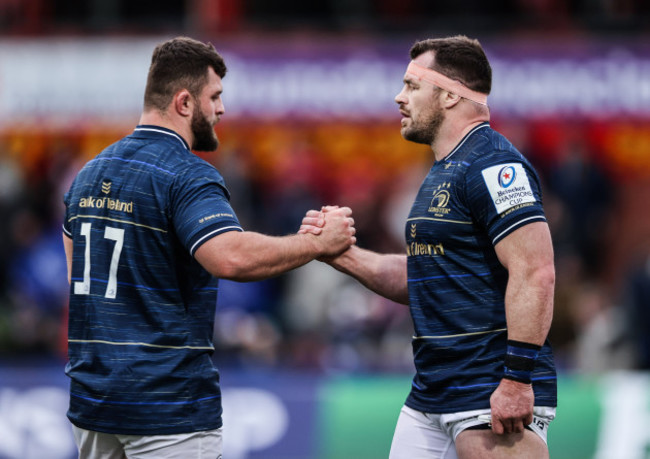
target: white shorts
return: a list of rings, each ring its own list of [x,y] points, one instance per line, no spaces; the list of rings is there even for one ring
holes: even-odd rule
[[[138,435],[132,435],[110,434],[86,430],[73,425],[73,432],[78,449],[80,459],[170,459],[174,458],[201,459],[222,459],[222,428],[209,431],[204,431],[182,434],[142,436]]]
[[[390,452],[390,459],[414,459],[418,458],[439,459],[457,459],[455,447],[455,438],[464,430],[487,423],[485,419],[478,419],[490,414],[490,409],[444,414],[426,414],[403,405],[395,430]],[[546,444],[548,423],[555,418],[556,409],[552,407],[534,407],[533,422],[527,427],[540,437]]]

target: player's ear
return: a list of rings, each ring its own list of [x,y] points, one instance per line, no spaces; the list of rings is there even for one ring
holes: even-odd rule
[[[178,114],[184,117],[189,117],[193,112],[193,106],[194,100],[190,93],[187,89],[182,89],[176,93],[173,100],[174,108]]]
[[[445,108],[451,108],[458,104],[462,98],[458,95],[447,91],[445,91],[446,94],[444,100],[444,104]]]

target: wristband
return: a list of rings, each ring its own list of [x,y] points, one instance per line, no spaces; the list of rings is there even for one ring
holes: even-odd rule
[[[507,340],[507,350],[504,365],[504,378],[527,384],[531,384],[532,380],[532,372],[542,346],[529,343],[511,340]]]

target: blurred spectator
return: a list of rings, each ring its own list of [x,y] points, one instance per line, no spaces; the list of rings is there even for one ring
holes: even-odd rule
[[[11,284],[9,291],[12,321],[11,332],[14,345],[26,352],[52,354],[58,350],[61,329],[60,325],[67,300],[68,286],[66,276],[66,262],[61,242],[60,227],[42,228],[42,222],[29,210],[23,210],[14,220],[14,240],[18,245],[9,263],[9,277]]]
[[[0,217],[2,221],[0,252],[3,261],[0,278],[0,354],[60,355],[65,330],[63,326],[68,291],[65,257],[62,247],[60,220],[53,215],[61,214],[62,198],[61,187],[69,182],[69,170],[75,166],[78,154],[78,148],[52,140],[40,154],[32,154],[28,151],[14,151],[9,148],[0,158]],[[19,158],[20,162],[15,162],[12,158]]]
[[[588,275],[593,276],[600,274],[605,259],[602,255],[607,239],[611,205],[615,196],[613,183],[586,150],[585,142],[573,140],[563,145],[545,180],[550,190],[560,202],[554,203],[562,207],[553,209],[555,230],[561,230],[556,247],[568,250],[574,250],[581,259]]]
[[[290,338],[294,343],[292,347],[293,360],[289,364],[332,372],[363,371],[398,371],[412,368],[412,358],[410,354],[410,341],[413,331],[407,307],[381,298],[344,275],[320,263],[311,263],[291,273],[287,283],[289,287],[284,304],[284,319]]]
[[[22,171],[13,159],[9,157],[3,157],[0,153],[0,221],[4,222],[0,227],[0,260],[4,260],[0,265],[0,297],[7,287],[6,280],[6,271],[11,252],[13,248],[13,237],[11,225],[6,223],[11,221],[15,213],[19,207],[19,201],[24,191],[24,186],[22,178]]]
[[[623,303],[627,317],[627,331],[631,337],[636,355],[635,368],[646,370],[650,370],[650,250],[641,250],[641,255],[629,270],[625,278],[625,284],[623,290]]]
[[[571,368],[579,372],[589,374],[597,374],[609,371],[628,369],[633,367],[634,354],[628,336],[627,324],[623,309],[613,303],[605,289],[595,284],[585,283],[577,288],[577,293],[572,306],[573,318],[575,322],[577,334]]]

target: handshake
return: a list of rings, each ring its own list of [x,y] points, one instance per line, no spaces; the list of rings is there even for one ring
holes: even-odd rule
[[[323,206],[320,211],[314,210],[309,210],[303,219],[298,234],[306,234],[311,236],[317,246],[317,251],[321,254],[319,258],[321,261],[338,256],[347,250],[348,248],[356,243],[354,220],[351,216],[353,211],[348,207],[328,206]]]

